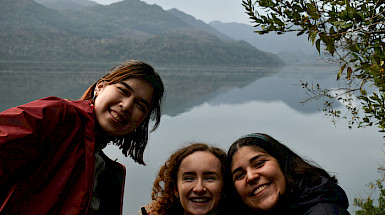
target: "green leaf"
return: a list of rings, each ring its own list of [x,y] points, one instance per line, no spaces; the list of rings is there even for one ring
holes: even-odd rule
[[[298,34],[297,32],[297,36],[302,36],[300,35],[304,34],[305,31],[304,30],[300,31]]]
[[[345,21],[335,21],[331,23],[333,25],[337,27],[341,27],[340,26],[345,24],[347,22]]]
[[[316,31],[311,31],[310,34],[310,39],[312,43],[313,46],[314,44],[315,43],[318,32]]]
[[[349,67],[347,69],[347,79],[350,80],[352,73],[352,69],[353,68]]]
[[[333,56],[335,51],[334,40],[330,39],[328,39],[326,45],[327,45],[327,49],[332,56]]]
[[[347,64],[347,61],[339,70],[338,74],[337,75],[337,80],[339,80],[342,74],[342,73],[344,70]]]
[[[344,29],[349,28],[353,26],[353,23],[346,23],[346,22],[343,24],[339,26]]]
[[[318,39],[316,42],[316,47],[319,54],[320,54],[320,41],[322,40]]]
[[[333,35],[334,33],[335,35],[335,31],[333,26],[331,26],[329,30],[329,34]]]

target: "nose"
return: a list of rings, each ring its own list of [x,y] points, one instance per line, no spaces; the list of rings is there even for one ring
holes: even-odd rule
[[[121,102],[121,106],[123,111],[126,112],[130,112],[132,109],[134,105],[134,99],[131,97],[130,97],[123,99]]]
[[[198,193],[203,193],[207,191],[207,190],[204,185],[202,180],[198,180],[193,189],[193,192]]]
[[[258,171],[254,169],[248,169],[246,175],[247,183],[251,184],[255,184],[260,177],[260,175]]]

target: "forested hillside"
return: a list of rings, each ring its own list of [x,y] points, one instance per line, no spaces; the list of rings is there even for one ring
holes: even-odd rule
[[[0,0],[0,60],[7,61],[15,61],[19,60],[28,61],[120,61],[133,58],[155,63],[219,65],[235,65],[252,66],[281,65],[282,61],[274,55],[263,52],[243,41],[236,41],[227,39],[218,32],[213,32],[207,29],[215,30],[210,26],[196,20],[192,17],[179,11],[177,17],[175,12],[165,11],[157,5],[149,5],[138,0],[126,0],[109,5],[89,4],[83,4],[75,10],[69,8],[72,1],[68,1],[61,11],[60,1],[52,1],[48,7],[44,6],[48,1],[39,0],[40,4],[32,0]],[[189,17],[191,21],[187,22],[182,17]],[[198,22],[199,26],[194,26],[194,22]]]

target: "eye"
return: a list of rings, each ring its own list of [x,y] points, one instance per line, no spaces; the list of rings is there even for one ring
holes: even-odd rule
[[[136,105],[139,110],[144,113],[148,113],[148,109],[146,105],[140,102],[137,102]]]
[[[119,86],[117,86],[118,90],[122,93],[126,95],[128,95],[128,91],[123,87]]]
[[[204,179],[207,181],[213,181],[217,180],[217,177],[215,176],[208,176]]]
[[[181,179],[184,181],[190,182],[188,181],[194,181],[195,179],[195,177],[191,176],[185,176]]]
[[[243,171],[241,172],[239,172],[233,175],[233,181],[235,181],[243,179],[245,175],[245,172]]]
[[[253,166],[257,168],[259,168],[263,166],[266,161],[267,160],[257,160],[259,161],[255,161]]]

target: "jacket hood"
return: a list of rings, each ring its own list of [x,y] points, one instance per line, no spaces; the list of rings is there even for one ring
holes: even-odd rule
[[[325,203],[334,204],[346,209],[348,208],[349,204],[347,196],[343,189],[338,185],[329,179],[325,177],[321,177],[320,183],[316,186],[310,187],[300,186],[305,183],[300,183],[299,193],[296,195],[297,197],[291,205],[291,211],[301,210],[301,208],[308,208],[320,203]]]

